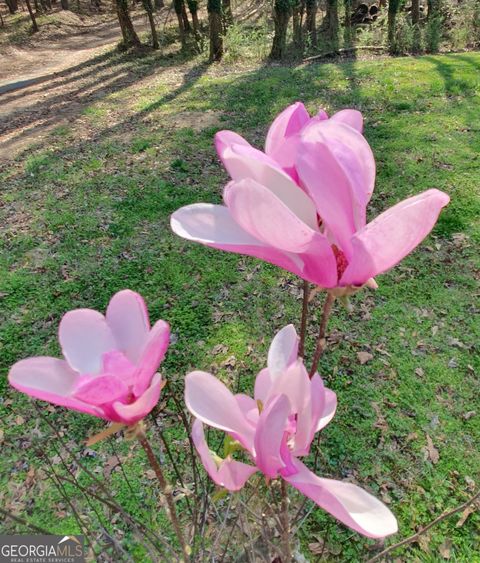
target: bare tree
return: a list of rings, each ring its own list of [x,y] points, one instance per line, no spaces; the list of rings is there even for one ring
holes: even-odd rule
[[[152,45],[153,49],[158,49],[159,45],[158,36],[156,28],[153,14],[154,10],[153,7],[152,0],[142,0],[142,4],[147,14],[148,19],[151,30],[152,40]]]
[[[125,48],[133,47],[137,48],[141,46],[141,43],[135,30],[128,9],[128,0],[114,0],[115,7],[121,30]]]
[[[34,13],[33,12],[30,2],[30,0],[25,0],[28,11],[32,22],[32,26],[33,32],[38,32],[39,30]]]
[[[224,30],[225,31],[232,25],[234,20],[233,18],[233,14],[231,4],[231,0],[222,0],[222,10]]]
[[[222,60],[223,52],[223,32],[222,9],[222,5],[221,0],[208,0],[207,6],[209,21],[210,50],[209,55],[210,62]]]
[[[16,0],[5,0],[10,13],[10,14],[14,14],[18,9],[18,1]]]
[[[293,39],[294,46],[296,51],[303,53],[303,18],[305,10],[305,0],[297,0],[292,8]]]
[[[323,24],[323,29],[324,27],[326,33],[326,37],[329,43],[329,46],[332,51],[336,51],[338,48],[338,34],[339,30],[338,7],[338,0],[326,0],[326,13]]]
[[[177,18],[179,31],[180,40],[182,45],[183,50],[186,46],[186,34],[188,30],[185,25],[185,19],[183,15],[184,7],[184,0],[174,0],[174,7]]]
[[[310,44],[315,47],[317,44],[317,39],[316,18],[318,3],[317,5],[317,0],[306,0],[305,4],[306,6],[306,20],[305,24],[307,36]]]
[[[411,11],[411,20],[413,25],[418,24],[420,19],[420,4],[419,0],[412,0]]]
[[[194,33],[196,37],[198,37],[200,32],[200,27],[198,17],[198,0],[187,0],[188,7],[192,18],[192,24]]]
[[[285,56],[286,48],[286,39],[289,21],[291,16],[291,5],[290,0],[275,0],[274,5],[273,20],[274,18],[274,35],[270,57],[272,59],[277,60],[281,59]]]
[[[400,0],[389,0],[388,11],[388,38],[389,50],[391,54],[396,54],[396,39],[395,35],[396,31],[396,19],[397,13],[399,8]]]

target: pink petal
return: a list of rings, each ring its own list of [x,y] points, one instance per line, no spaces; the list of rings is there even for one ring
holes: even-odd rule
[[[252,474],[256,472],[258,468],[230,459],[224,460],[218,468],[211,454],[204,436],[203,424],[199,420],[195,420],[192,426],[192,437],[195,447],[208,474],[216,484],[231,491],[237,491],[241,489]]]
[[[257,402],[254,399],[247,395],[242,393],[234,394],[234,396],[243,414],[248,421],[255,426],[257,425],[259,415]]]
[[[364,136],[356,130],[342,124],[336,124],[335,121],[330,120],[322,127],[322,131],[328,145],[340,163],[349,179],[353,192],[354,200],[356,204],[356,213],[363,222],[361,226],[365,224],[364,209],[370,199],[374,189],[376,170],[375,159],[370,146]]]
[[[257,467],[266,475],[273,478],[277,476],[279,469],[285,467],[281,454],[281,447],[288,418],[291,411],[291,406],[288,398],[284,395],[279,395],[269,401],[261,413],[259,419],[255,435],[254,448],[255,446],[255,459]]]
[[[285,253],[268,245],[253,237],[237,224],[226,207],[218,205],[200,203],[184,207],[176,211],[171,218],[171,228],[178,235],[184,238],[198,242],[214,248],[255,257],[273,264],[301,276],[304,265],[303,261],[293,254]]]
[[[162,320],[158,320],[148,334],[148,335],[138,362],[138,369],[135,375],[135,384],[133,390],[135,396],[141,395],[150,384],[153,376],[158,370],[168,348],[170,339],[170,328],[168,323]]]
[[[80,385],[73,394],[74,398],[89,404],[100,406],[106,403],[110,403],[117,400],[126,399],[129,393],[128,386],[117,377],[110,375],[100,375],[89,379]]]
[[[150,387],[135,401],[129,404],[124,404],[120,402],[114,402],[112,405],[113,414],[111,418],[113,421],[120,422],[127,424],[133,424],[142,419],[151,412],[158,402],[161,392],[163,386],[162,379],[160,374],[156,374],[152,379]]]
[[[310,117],[305,107],[300,101],[288,107],[276,117],[269,129],[266,139],[265,148],[266,154],[270,156],[285,169],[290,169],[294,164],[296,149],[299,138],[299,134],[302,129],[310,119]]]
[[[304,143],[311,145],[309,150],[314,153],[310,157],[309,167],[315,169],[313,160],[318,151],[316,169],[320,175],[315,182],[315,176],[310,173],[308,178],[303,179],[299,169],[299,175],[316,204],[320,214],[324,218],[318,205],[321,201],[322,195],[327,196],[338,205],[343,206],[348,220],[353,222],[356,230],[365,225],[366,217],[366,206],[374,189],[375,175],[375,163],[373,154],[367,141],[360,133],[348,126],[331,120],[320,122],[313,122],[303,130],[301,149],[303,153]],[[331,186],[332,180],[327,177],[329,173],[335,175],[340,185],[340,192],[336,195],[335,188]],[[332,155],[336,161],[336,166],[330,162]],[[336,218],[332,217],[330,222],[334,223]],[[328,152],[319,147],[327,147]],[[331,230],[336,233],[332,225],[330,225]],[[324,210],[328,213],[329,207]]]
[[[99,374],[102,369],[102,357],[106,353],[118,348],[111,330],[102,314],[90,309],[77,309],[64,314],[59,327],[59,339],[63,354],[71,367],[83,374]]]
[[[297,425],[294,442],[293,454],[296,456],[308,455],[311,443],[315,434],[318,422],[323,412],[325,403],[325,389],[322,380],[316,372],[313,377],[309,382],[308,391],[305,391],[307,398],[303,407],[297,415]]]
[[[317,216],[315,206],[312,201],[295,183],[288,174],[281,169],[279,164],[268,156],[254,148],[241,145],[234,145],[230,148],[225,150],[224,161],[228,171],[234,182],[250,179],[266,187],[275,195],[302,221],[315,230],[317,227]]]
[[[254,429],[245,417],[234,396],[223,383],[212,375],[201,371],[195,371],[188,374],[185,379],[185,403],[190,412],[197,418],[208,425],[232,434],[250,451],[253,445]]]
[[[263,368],[258,374],[255,381],[254,389],[254,393],[255,401],[261,401],[263,405],[266,403],[272,384],[272,378],[270,372],[268,368]]]
[[[150,327],[147,309],[144,300],[139,294],[129,290],[124,290],[115,294],[112,298],[108,306],[106,314],[106,320],[113,333],[118,349],[122,351],[133,363],[137,363],[146,340]]]
[[[353,484],[329,479],[319,478],[297,459],[293,459],[293,463],[298,471],[298,473],[284,477],[286,481],[296,488],[305,495],[344,524],[363,535],[373,538],[381,538],[397,532],[398,526],[395,517],[387,507],[377,499],[359,487]]]
[[[414,249],[429,233],[434,226],[441,210],[449,201],[449,195],[435,189],[431,189],[401,202],[383,213],[354,235],[352,242],[354,253],[353,258],[342,276],[341,285],[362,285],[370,278],[382,273],[393,267]]]
[[[323,410],[317,424],[315,431],[318,431],[325,427],[333,418],[335,414],[337,406],[337,397],[335,393],[328,388],[324,388],[325,394],[325,399],[324,403]]]
[[[265,151],[268,154],[273,151],[273,152],[283,143],[284,139],[299,133],[304,126],[311,119],[303,103],[297,102],[290,105],[277,116],[272,123],[266,136]]]
[[[224,153],[227,148],[230,148],[234,145],[242,145],[246,146],[251,147],[250,143],[238,134],[232,131],[228,130],[222,130],[215,134],[214,142],[217,153],[222,161],[223,162],[224,157]]]
[[[320,244],[308,249],[308,254],[300,255],[282,251],[262,242],[249,234],[237,224],[227,208],[223,206],[202,203],[186,206],[176,211],[171,218],[171,227],[176,234],[186,239],[195,241],[214,248],[255,257],[276,265],[301,277],[324,287],[333,287],[337,283],[336,260],[327,239],[319,238]]]
[[[8,379],[11,385],[18,390],[32,397],[77,411],[87,413],[99,417],[104,418],[102,410],[90,405],[81,402],[71,396],[77,384],[79,376],[64,360],[48,357],[35,357],[22,360],[13,365],[9,372]]]
[[[102,374],[109,375],[116,377],[128,386],[134,384],[135,380],[135,374],[137,370],[136,366],[121,352],[118,349],[104,354],[102,359],[103,365]]]
[[[274,378],[282,373],[297,359],[299,339],[294,326],[290,324],[281,329],[275,336],[271,343],[268,354],[268,368],[271,375]]]
[[[237,182],[231,182],[224,191],[224,198],[232,216],[240,226],[254,237],[273,247],[289,252],[300,253],[305,252],[314,244],[319,245],[323,243],[330,251],[330,246],[325,237],[302,221],[296,214],[265,186],[251,179],[247,179]]]
[[[363,117],[360,111],[351,109],[344,109],[334,114],[330,119],[335,122],[339,122],[348,125],[356,130],[360,133],[364,132],[363,131]]]
[[[294,363],[290,364],[286,370],[275,378],[273,380],[267,400],[274,396],[282,394],[286,395],[289,400],[292,409],[292,413],[300,413],[308,400],[310,393],[310,380],[306,369],[302,361],[298,358]]]
[[[317,210],[329,232],[333,234],[336,243],[349,259],[352,253],[351,246],[351,238],[356,229],[353,208],[353,199],[351,186],[340,164],[327,144],[320,142],[302,142],[296,166],[301,181],[316,204]]]

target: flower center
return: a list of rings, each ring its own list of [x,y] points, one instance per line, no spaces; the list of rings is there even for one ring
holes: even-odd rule
[[[348,265],[348,261],[345,256],[342,250],[341,250],[333,243],[332,249],[335,256],[337,268],[337,272],[338,280],[340,280]]]

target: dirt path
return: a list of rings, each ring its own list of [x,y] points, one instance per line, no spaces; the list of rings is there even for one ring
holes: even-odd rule
[[[120,38],[120,30],[117,19],[112,15],[104,15],[97,18],[89,17],[80,18],[71,12],[56,12],[55,17],[55,25],[47,25],[40,29],[39,33],[31,37],[27,44],[17,45],[9,45],[0,47],[0,87],[10,83],[40,77],[57,72],[84,62],[102,50],[119,42]],[[137,14],[134,19],[135,28],[139,31],[147,30],[147,23],[145,17]]]
[[[49,29],[34,36],[36,41],[27,45],[3,48],[0,52],[0,162],[13,158],[33,142],[41,140],[54,128],[72,122],[80,116],[83,108],[110,93],[125,87],[138,78],[134,66],[126,64],[112,53],[112,49],[119,40],[120,32],[116,18],[104,16],[101,21],[88,20],[72,29],[72,22],[54,29]],[[137,15],[134,19],[135,27],[139,32],[148,28],[144,15]],[[68,12],[72,18],[77,16]]]

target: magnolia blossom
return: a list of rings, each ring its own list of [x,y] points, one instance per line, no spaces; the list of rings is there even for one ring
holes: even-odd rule
[[[336,394],[324,387],[321,377],[316,372],[311,380],[298,354],[298,338],[293,325],[288,325],[277,334],[271,344],[268,357],[268,367],[259,372],[255,382],[254,399],[242,393],[233,395],[224,384],[210,374],[199,371],[190,372],[186,378],[185,398],[187,407],[196,418],[192,428],[192,438],[206,471],[215,483],[231,491],[240,490],[252,474],[259,470],[269,479],[280,477],[346,525],[364,535],[375,538],[387,536],[397,531],[396,519],[387,507],[374,497],[354,484],[320,477],[311,472],[298,458],[308,454],[315,434],[333,418],[336,408]],[[204,423],[227,433],[228,439],[225,459],[210,451],[204,435]],[[254,465],[233,459],[232,452],[239,448],[243,449]]]
[[[20,391],[36,398],[111,421],[130,425],[145,417],[157,404],[162,386],[161,376],[157,371],[169,344],[169,325],[161,319],[151,328],[145,303],[141,295],[129,290],[123,290],[114,295],[109,304],[105,316],[92,309],[79,309],[68,312],[62,319],[59,328],[59,340],[65,360],[49,357],[34,357],[19,361],[11,368],[8,378],[11,385]]]
[[[449,201],[448,195],[434,188],[405,200],[389,209],[367,224],[366,209],[374,188],[375,176],[375,160],[367,141],[361,133],[363,122],[361,114],[354,110],[342,110],[328,119],[324,111],[311,119],[302,103],[297,103],[284,110],[273,122],[267,135],[265,152],[256,149],[239,135],[231,131],[217,132],[215,143],[219,156],[232,179],[223,190],[224,205],[198,203],[181,208],[172,215],[171,227],[178,236],[215,248],[256,257],[276,265],[324,288],[347,288],[364,285],[377,275],[389,270],[414,249],[431,232],[441,210]]]

